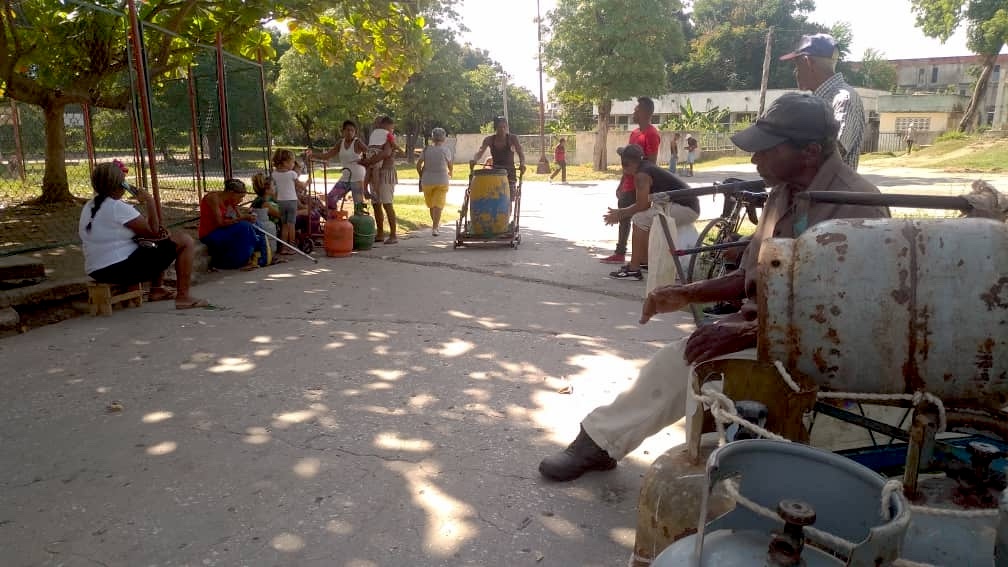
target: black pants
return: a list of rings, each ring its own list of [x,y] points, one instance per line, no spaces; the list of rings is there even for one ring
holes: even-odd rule
[[[620,255],[625,255],[627,250],[627,245],[631,228],[631,219],[627,218],[619,222],[619,226],[618,241],[616,247],[615,254]],[[633,205],[636,201],[636,193],[633,191],[617,193],[618,203],[618,208],[625,208]]]

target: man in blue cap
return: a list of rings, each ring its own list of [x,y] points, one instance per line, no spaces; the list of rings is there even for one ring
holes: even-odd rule
[[[803,35],[798,47],[794,51],[780,57],[781,61],[793,61],[795,65],[795,76],[798,87],[803,90],[809,90],[832,106],[836,120],[840,125],[838,140],[840,154],[844,162],[853,169],[857,169],[865,125],[865,115],[862,102],[856,91],[845,82],[843,75],[835,70],[836,64],[839,54],[834,38],[827,34]]]

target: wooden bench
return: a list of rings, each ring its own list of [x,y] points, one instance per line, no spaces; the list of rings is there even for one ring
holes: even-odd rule
[[[112,305],[123,303],[127,306],[140,307],[143,301],[143,289],[141,283],[122,285],[110,284],[88,281],[88,301],[92,316],[99,315],[110,315],[112,311]]]

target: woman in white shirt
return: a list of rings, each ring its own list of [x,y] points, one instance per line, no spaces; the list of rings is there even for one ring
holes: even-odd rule
[[[434,128],[432,132],[433,145],[426,146],[417,162],[417,170],[420,176],[421,186],[432,220],[432,236],[438,236],[441,216],[445,203],[453,168],[451,150],[444,145],[446,138],[446,131],[441,128]]]
[[[161,226],[156,214],[152,214],[149,219],[121,199],[127,191],[143,202],[148,213],[156,210],[156,203],[150,194],[127,184],[125,180],[126,169],[118,162],[97,164],[90,177],[95,197],[86,203],[80,215],[79,228],[85,259],[85,272],[96,281],[111,284],[129,284],[151,281],[149,300],[154,301],[174,298],[177,310],[207,306],[208,302],[190,296],[190,286],[194,249],[193,239],[186,233],[170,233]],[[163,272],[175,261],[178,280],[176,293],[163,286]]]
[[[334,156],[337,156],[342,167],[350,170],[350,178],[349,183],[355,205],[364,203],[366,196],[363,185],[365,180],[366,170],[365,166],[359,163],[369,148],[357,137],[357,124],[351,120],[345,120],[342,125],[342,139],[336,146],[325,152],[318,153],[315,157],[321,160],[328,160]],[[312,153],[309,148],[305,155],[312,157]]]

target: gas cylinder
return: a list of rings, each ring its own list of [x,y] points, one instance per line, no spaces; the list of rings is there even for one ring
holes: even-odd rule
[[[348,218],[353,228],[353,250],[367,250],[371,249],[374,243],[376,231],[376,225],[374,220],[367,211],[367,205],[363,203],[359,203],[355,205],[355,210],[353,215]]]
[[[698,533],[676,541],[654,559],[653,567],[720,566],[792,566],[822,567],[846,565],[890,565],[898,556],[910,522],[909,506],[901,491],[884,492],[884,477],[847,458],[799,444],[762,439],[748,439],[727,444],[713,452],[707,462],[706,487],[698,516]],[[740,495],[735,509],[711,521],[702,521],[708,517],[710,491],[718,484],[730,480]],[[763,511],[780,517],[768,518],[752,508],[758,505]],[[837,547],[836,538],[846,541],[850,547]],[[813,523],[820,532],[806,530]]]
[[[347,215],[346,211],[339,210],[335,211],[331,211],[325,225],[324,245],[327,257],[346,257],[351,255],[353,248],[353,227],[347,219]]]

